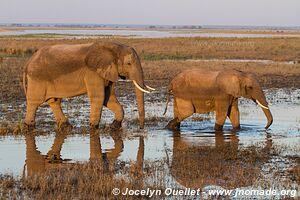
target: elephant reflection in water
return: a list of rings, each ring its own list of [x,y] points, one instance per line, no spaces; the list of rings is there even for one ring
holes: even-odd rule
[[[25,165],[28,178],[36,174],[45,172],[50,169],[55,168],[60,168],[67,167],[75,164],[66,161],[68,161],[61,158],[61,150],[67,135],[61,133],[57,133],[53,144],[47,155],[42,155],[40,151],[37,150],[35,136],[29,134],[25,136],[26,144],[26,159],[24,169],[24,176],[25,174]],[[90,135],[90,162],[98,162],[103,164],[104,170],[109,171],[114,170],[114,166],[117,159],[120,155],[123,150],[124,146],[123,141],[120,135],[116,134],[110,134],[114,141],[115,145],[114,149],[109,149],[107,153],[102,153],[101,146],[100,135],[96,132],[92,132]],[[134,167],[136,171],[137,170],[142,171],[143,167],[144,151],[144,138],[140,137],[139,143],[139,147],[137,155],[137,161]]]
[[[215,143],[209,146],[207,142],[200,141],[195,138],[189,140],[178,132],[174,133],[173,148],[173,157],[171,165],[171,174],[178,183],[185,187],[192,188],[202,188],[206,186],[213,185],[221,186],[227,189],[231,188],[247,186],[251,185],[259,175],[259,172],[257,166],[257,161],[264,161],[269,157],[272,146],[272,142],[271,138],[267,138],[265,146],[263,148],[263,155],[256,157],[257,149],[248,151],[239,148],[239,139],[235,133],[231,134],[228,139],[222,132],[215,132]]]

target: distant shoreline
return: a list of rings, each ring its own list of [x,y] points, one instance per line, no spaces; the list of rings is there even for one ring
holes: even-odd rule
[[[170,28],[148,27],[144,28],[138,27],[120,27],[116,28],[108,27],[83,27],[43,26],[0,26],[0,31],[2,36],[15,36],[24,37],[35,36],[39,36],[43,35],[49,37],[55,36],[56,37],[72,37],[70,36],[79,37],[105,37],[109,36],[116,37],[132,37],[139,38],[148,37],[152,38],[177,37],[241,37],[239,38],[248,37],[300,37],[300,30],[270,30],[256,29],[258,30],[250,29],[220,29],[198,28]],[[9,33],[2,33],[7,32]]]
[[[209,29],[230,30],[267,30],[274,31],[283,30],[300,31],[300,26],[259,26],[237,25],[168,25],[142,24],[138,25],[128,24],[83,24],[63,23],[0,23],[0,27],[8,27],[15,28],[19,27],[34,28],[69,28],[67,29],[73,28],[78,29],[76,28],[93,29],[144,29],[200,29]]]

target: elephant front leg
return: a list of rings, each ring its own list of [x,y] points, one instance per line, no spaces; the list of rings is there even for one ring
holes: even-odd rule
[[[238,103],[238,99],[236,99],[238,98],[234,99],[232,104],[230,108],[228,114],[228,118],[229,116],[233,129],[234,130],[239,130],[240,128],[240,119],[239,114]]]
[[[226,100],[225,102],[220,102],[216,103],[216,118],[215,127],[215,131],[221,131],[223,130],[223,126],[226,120],[228,113],[229,104]]]
[[[92,98],[90,104],[91,104],[90,117],[90,126],[94,128],[98,128],[99,126],[100,121],[102,113],[103,103],[103,98]]]

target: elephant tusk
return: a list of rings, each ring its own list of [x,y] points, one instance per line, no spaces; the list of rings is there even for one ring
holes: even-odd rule
[[[155,89],[147,85],[145,85],[147,89],[154,91]]]
[[[146,90],[142,88],[141,88],[135,80],[133,80],[134,85],[141,91],[145,93],[149,93],[151,92]]]
[[[256,103],[261,107],[268,110],[269,108],[268,107],[263,105],[257,100],[256,99]]]

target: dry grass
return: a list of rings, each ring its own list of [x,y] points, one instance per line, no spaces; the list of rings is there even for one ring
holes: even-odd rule
[[[147,60],[176,59],[183,59],[194,58],[209,59],[213,58],[222,59],[266,59],[278,61],[287,61],[300,59],[300,38],[219,38],[206,38],[202,37],[182,38],[157,38],[153,39],[149,38],[109,38],[87,39],[49,39],[28,38],[24,36],[26,38],[18,38],[4,37],[0,38],[0,54],[17,55],[23,55],[30,54],[42,46],[56,44],[66,43],[71,44],[76,43],[85,43],[99,41],[113,41],[127,44],[136,48],[141,57]]]
[[[289,173],[289,175],[290,179],[298,184],[300,184],[300,166],[298,165],[294,167],[288,171]]]
[[[295,87],[299,87],[300,83],[300,64],[278,64],[246,63],[215,61],[206,62],[204,61],[197,62],[181,61],[174,61],[171,60],[167,61],[152,61],[144,62],[144,68],[145,74],[146,79],[153,80],[152,84],[159,86],[166,86],[175,75],[186,69],[194,68],[198,68],[212,70],[236,69],[256,74],[261,84],[265,88],[270,88]],[[284,79],[286,81],[281,81]]]
[[[145,73],[145,79],[161,93],[163,89],[176,74],[185,69],[194,68],[200,68],[216,70],[233,68],[257,74],[263,87],[267,88],[274,87],[300,87],[300,64],[293,65],[281,63],[268,64],[256,63],[243,63],[216,61],[207,62],[203,61],[182,61],[188,58],[202,58],[206,59],[215,58],[228,58],[286,60],[297,60],[300,56],[300,38],[258,38],[254,39],[218,38],[181,38],[159,39],[135,39],[123,38],[115,39],[104,39],[125,43],[136,48],[143,59],[143,66]],[[0,199],[10,197],[14,199],[22,198],[37,199],[112,199],[111,191],[113,187],[138,189],[150,187],[150,188],[163,189],[168,183],[162,178],[166,175],[165,166],[171,164],[164,160],[157,162],[144,162],[142,171],[138,171],[131,163],[122,164],[118,163],[112,168],[107,169],[101,162],[80,163],[54,167],[40,174],[20,179],[7,175],[0,175]],[[182,181],[186,180],[195,185],[219,184],[230,188],[253,185],[259,176],[261,164],[269,158],[269,153],[257,147],[237,150],[235,145],[229,144],[213,148],[197,147],[188,149],[177,154],[178,160],[171,165],[170,173],[177,174]],[[91,39],[40,39],[20,38],[16,39],[0,38],[0,52],[5,58],[0,59],[0,103],[8,103],[13,106],[16,102],[25,100],[21,83],[22,69],[29,55],[44,45],[63,43],[84,43],[96,41]],[[290,171],[291,178],[299,183],[299,167]],[[158,123],[164,119],[158,117],[147,118],[147,123],[152,124]],[[1,126],[0,135],[15,131],[8,127]],[[9,108],[0,107],[0,112],[9,115]],[[202,180],[201,184],[191,181],[191,175],[196,179]],[[133,87],[128,87],[123,91],[124,93]],[[123,197],[127,199],[131,197]]]
[[[144,39],[122,38],[88,39],[63,39],[17,38],[0,38],[0,85],[1,93],[0,97],[5,101],[11,101],[11,98],[24,99],[20,85],[21,72],[26,59],[34,52],[38,49],[46,45],[66,43],[70,44],[77,43],[85,43],[105,40],[124,43],[136,48],[138,52],[142,57],[146,79],[150,81],[156,86],[166,86],[172,77],[181,71],[188,68],[203,68],[217,70],[228,68],[233,68],[258,74],[261,84],[265,87],[298,87],[300,82],[299,77],[300,72],[299,64],[294,64],[274,63],[270,64],[254,63],[239,63],[218,61],[212,62],[206,62],[202,61],[198,62],[182,61],[186,59],[251,59],[292,60],[298,62],[300,57],[300,38],[199,38],[180,38]],[[10,56],[18,56],[18,59],[14,58],[4,58]]]
[[[272,64],[235,62],[213,61],[208,62],[202,61],[192,62],[194,61],[159,60],[161,61],[143,61],[143,66],[145,74],[145,78],[149,84],[159,89],[159,88],[166,87],[174,76],[185,69],[198,68],[214,70],[231,69],[236,69],[248,72],[255,73],[258,77],[261,85],[265,88],[299,87],[300,83],[300,64],[294,64],[274,63]],[[22,84],[22,71],[25,63],[28,58],[26,57],[20,57],[16,58],[7,58],[3,59],[2,64],[0,61],[0,102],[14,102],[17,100],[25,100]]]
[[[164,183],[160,163],[148,163],[146,162],[144,167],[145,171],[141,173],[137,173],[136,169],[127,166],[114,166],[117,168],[107,169],[101,161],[95,161],[84,164],[72,164],[65,166],[57,164],[53,164],[55,168],[49,169],[43,173],[21,178],[22,179],[15,178],[9,175],[0,175],[0,199],[9,197],[14,198],[45,199],[112,199],[116,198],[112,193],[112,188],[118,188],[122,191],[125,191],[125,188],[132,189],[151,188],[160,189],[164,189],[163,183]],[[136,199],[131,196],[125,196],[119,195],[117,199]],[[144,182],[144,178],[149,181]]]
[[[186,187],[199,188],[209,185],[218,185],[228,189],[229,188],[245,187],[247,186],[254,185],[260,176],[260,166],[269,158],[269,153],[266,149],[254,147],[244,148],[238,148],[237,144],[233,143],[224,144],[220,144],[215,147],[208,146],[196,147],[198,146],[186,147],[179,141],[173,150],[173,162],[171,172],[178,182]],[[176,138],[174,138],[175,142]]]
[[[23,67],[27,59],[28,58],[7,58],[1,63],[0,64],[0,90],[1,92],[0,97],[0,101],[1,103],[8,102],[14,103],[18,100],[24,100],[25,98],[22,85],[22,81],[21,76],[22,78]]]
[[[299,185],[300,185],[300,157],[298,156],[292,156],[288,158],[292,160],[297,164],[293,167],[294,168],[288,170],[288,176],[291,180],[295,182]],[[300,149],[300,147],[297,148]]]

